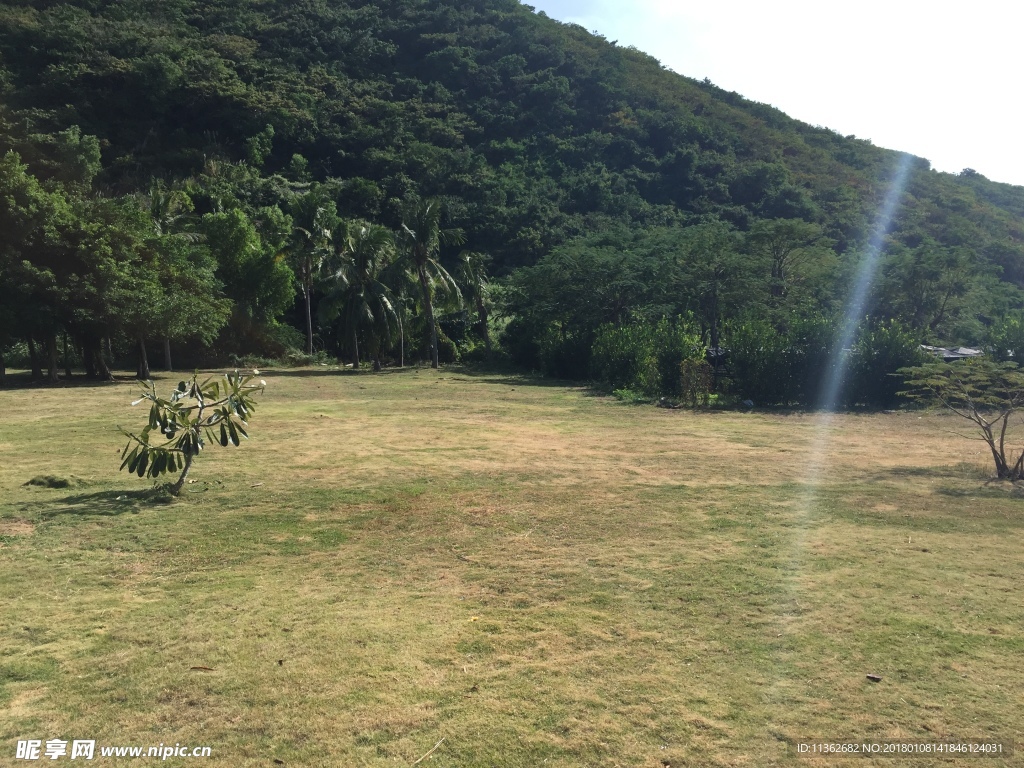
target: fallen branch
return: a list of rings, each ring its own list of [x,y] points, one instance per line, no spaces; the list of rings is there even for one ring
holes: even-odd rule
[[[424,755],[414,762],[411,766],[415,766],[417,765],[427,758],[437,750],[445,740],[445,737],[441,737],[443,738],[435,744],[435,746]]]

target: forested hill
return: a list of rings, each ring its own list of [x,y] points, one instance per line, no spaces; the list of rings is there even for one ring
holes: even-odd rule
[[[340,213],[394,224],[398,201],[411,194],[448,197],[451,217],[469,233],[468,248],[492,253],[499,271],[534,262],[557,244],[615,221],[652,226],[686,221],[691,214],[716,214],[744,231],[755,218],[799,218],[821,223],[841,254],[863,239],[896,155],[869,143],[795,121],[772,108],[667,71],[653,58],[550,18],[512,0],[441,1],[435,0],[222,0],[12,1],[0,10],[4,148],[15,148],[36,172],[46,173],[42,156],[58,148],[42,137],[74,126],[101,141],[103,170],[96,183],[114,194],[148,187],[153,177],[176,179],[199,175],[220,163],[244,162],[260,175],[299,180],[342,179],[337,195]],[[1024,190],[990,183],[978,176],[935,174],[922,159],[912,185],[912,222],[903,222],[908,241],[927,237],[946,245],[970,244],[1014,281],[1024,280]]]
[[[610,386],[678,396],[684,389],[680,365],[715,349],[714,388],[777,403],[811,402],[838,340],[836,321],[897,167],[909,158],[912,171],[884,241],[883,260],[858,337],[860,374],[850,402],[891,403],[899,386],[888,374],[916,359],[919,342],[983,345],[999,354],[1024,355],[1024,188],[992,183],[969,168],[956,175],[933,172],[927,161],[793,120],[777,110],[666,70],[655,59],[509,0],[70,0],[13,0],[0,9],[0,380],[7,350],[39,371],[38,344],[45,349],[51,381],[58,378],[58,339],[64,339],[64,362],[103,376],[108,363],[138,355],[140,377],[159,344],[166,360],[211,344],[208,362],[251,353],[282,355],[288,349],[402,363],[405,356],[448,361],[497,344],[521,365],[566,377],[600,379]],[[722,378],[720,348],[732,356]]]

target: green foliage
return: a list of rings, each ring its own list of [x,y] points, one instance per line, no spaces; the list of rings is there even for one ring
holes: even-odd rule
[[[684,388],[682,365],[685,360],[703,361],[705,348],[691,321],[662,319],[656,322],[638,322],[619,327],[608,325],[599,329],[591,350],[590,363],[593,378],[612,389],[630,389],[652,396],[661,395],[675,397],[692,394],[691,390]]]
[[[884,266],[880,293],[883,313],[887,316],[901,319],[914,329],[925,332],[934,338],[951,338],[958,322],[976,301],[970,302],[972,290],[981,285],[986,272],[992,270],[981,263],[972,249],[963,245],[944,247],[929,241],[912,248],[896,246]]]
[[[730,325],[727,335],[730,368],[736,393],[759,404],[788,406],[797,405],[818,406],[826,377],[831,376],[836,359],[837,327],[830,319],[819,316],[793,320],[784,331],[764,320],[751,320]],[[928,357],[921,349],[917,332],[898,321],[876,322],[865,320],[856,336],[842,388],[844,402],[849,405],[859,404],[874,407],[893,407],[901,402],[902,378],[896,374],[900,369],[922,363]]]
[[[363,223],[351,223],[343,237],[335,242],[336,251],[333,275],[326,295],[320,306],[320,318],[325,322],[339,321],[342,337],[349,341],[354,368],[359,366],[359,337],[363,338],[368,352],[378,365],[382,353],[390,349],[394,341],[402,331],[402,308],[387,281],[387,271],[394,263],[396,257],[395,234],[382,226]]]
[[[613,390],[612,395],[621,402],[631,405],[643,405],[651,402],[651,396],[629,389],[623,388]]]
[[[405,0],[225,6],[189,0],[166,4],[28,1],[0,10],[0,152],[14,151],[0,173],[9,227],[0,238],[0,346],[30,336],[45,348],[52,369],[55,333],[69,332],[85,358],[102,360],[101,347],[180,339],[197,311],[213,319],[198,338],[207,343],[229,311],[228,331],[211,343],[217,351],[275,352],[266,330],[281,322],[303,328],[306,346],[350,351],[350,327],[317,310],[333,287],[323,263],[336,257],[343,218],[387,227],[400,235],[395,267],[383,281],[393,294],[402,350],[405,325],[417,325],[434,365],[440,357],[439,317],[458,312],[460,291],[476,316],[476,334],[489,346],[489,320],[508,321],[501,341],[520,364],[565,376],[586,377],[598,328],[693,313],[704,343],[718,348],[723,326],[758,316],[788,336],[792,317],[834,314],[866,240],[897,155],[870,143],[804,124],[724,90],[674,74],[650,57],[540,15],[514,0],[453,4]],[[886,261],[871,320],[898,320],[929,340],[979,344],[990,321],[1024,305],[1024,194],[973,173],[935,174],[922,159],[915,165],[897,222],[885,242]],[[493,317],[482,270],[508,279]],[[98,192],[149,197],[148,221],[123,200],[98,200]],[[452,258],[452,246],[489,257],[486,266]],[[386,350],[389,333],[373,331],[362,342]],[[413,273],[413,286],[395,275]]]
[[[101,180],[122,189],[141,188],[152,177],[199,177],[212,159],[222,165],[243,161],[258,178],[284,172],[293,183],[343,177],[348,190],[337,199],[340,213],[395,224],[393,202],[411,195],[456,200],[470,250],[493,254],[497,273],[535,261],[553,247],[607,224],[648,227],[679,221],[681,215],[715,215],[745,230],[758,219],[794,219],[819,224],[841,254],[861,242],[893,154],[867,142],[797,122],[772,109],[666,70],[653,58],[535,13],[512,0],[456,5],[393,0],[373,6],[351,0],[283,6],[226,6],[182,0],[170,7],[133,2],[125,6],[75,0],[64,4],[26,3],[6,10],[0,32],[4,105],[0,148],[33,149],[33,162],[54,164],[63,151],[52,137],[75,126],[105,148]],[[1009,239],[1020,250],[1014,220],[1024,206],[1020,196],[975,174],[934,174],[921,163],[914,192],[925,233],[941,243],[954,218],[980,247]]]
[[[712,367],[706,360],[686,359],[680,363],[680,384],[679,388],[682,399],[693,407],[700,405],[707,406],[710,402],[714,385],[714,375]]]
[[[50,380],[56,380],[56,335],[61,332],[77,339],[87,357],[103,366],[99,338],[118,336],[142,344],[146,336],[210,341],[223,323],[230,308],[218,295],[220,287],[208,249],[191,238],[173,232],[175,198],[155,192],[149,204],[136,197],[81,197],[67,187],[54,186],[51,192],[33,176],[12,152],[0,163],[0,192],[8,202],[1,217],[5,237],[0,235],[0,293],[7,311],[0,311],[0,340],[22,334],[45,342]]]
[[[897,373],[900,369],[910,368],[925,363],[930,356],[921,349],[919,336],[911,329],[895,320],[871,325],[862,329],[853,349],[849,400],[875,407],[894,407],[901,402],[900,392],[904,389],[902,377]]]
[[[403,251],[403,264],[415,278],[419,284],[421,305],[425,315],[429,337],[429,349],[433,367],[437,369],[440,359],[439,332],[434,306],[437,298],[461,304],[461,293],[457,283],[440,261],[441,245],[461,245],[464,241],[464,233],[461,229],[443,227],[443,206],[440,200],[434,199],[421,200],[409,199],[403,206],[401,227],[398,235],[400,247]]]
[[[733,325],[727,329],[727,341],[734,388],[737,394],[758,404],[770,404],[787,405],[798,401],[802,394],[798,385],[793,350],[788,336],[778,332],[768,321],[752,320]]]
[[[995,359],[1002,362],[1010,361],[1016,362],[1019,366],[1024,359],[1024,313],[1018,312],[1004,316],[989,329],[987,342]]]
[[[836,335],[835,325],[826,317],[795,319],[784,332],[764,320],[750,320],[736,323],[728,327],[726,340],[734,388],[737,394],[758,404],[787,406],[797,404],[816,405],[822,389],[822,383],[829,372],[833,357]]]
[[[231,211],[207,214],[201,219],[200,228],[217,263],[216,275],[224,285],[226,294],[234,303],[236,311],[249,318],[260,321],[271,321],[294,302],[293,272],[279,252],[269,246],[250,217],[243,210],[236,209]]]
[[[159,398],[154,382],[141,382],[145,392],[132,405],[151,402],[147,424],[138,435],[122,429],[129,440],[122,453],[121,469],[141,477],[157,478],[164,474],[182,472],[169,489],[174,495],[178,494],[187,478],[193,461],[207,445],[217,443],[225,447],[229,445],[239,446],[241,440],[248,438],[248,421],[255,409],[255,395],[264,392],[265,382],[257,379],[258,371],[243,375],[236,371],[219,377],[210,377],[199,383],[197,374],[187,381],[181,381],[169,398]]]
[[[249,163],[258,168],[263,166],[272,151],[272,142],[275,131],[273,125],[268,124],[261,132],[250,138],[245,141],[246,157]]]
[[[830,240],[824,236],[820,225],[794,219],[776,219],[756,221],[745,238],[746,250],[766,264],[768,276],[768,293],[767,306],[776,321],[784,320],[788,312],[812,310],[826,304],[832,289],[838,262]]]

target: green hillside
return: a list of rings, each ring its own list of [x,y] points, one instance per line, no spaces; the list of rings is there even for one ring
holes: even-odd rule
[[[410,200],[441,198],[448,226],[464,230],[460,250],[490,254],[491,271],[500,276],[541,261],[565,244],[613,231],[654,232],[718,221],[742,238],[761,221],[802,221],[815,226],[813,239],[834,255],[823,284],[801,300],[800,311],[834,312],[893,173],[899,153],[791,119],[777,110],[666,70],[654,59],[509,0],[458,3],[433,0],[327,1],[191,0],[57,3],[9,2],[0,11],[0,151],[15,150],[36,179],[82,196],[149,194],[156,178],[188,195],[192,217],[241,210],[266,241],[271,207],[295,218],[290,202],[313,186],[343,220],[361,219],[398,229]],[[1024,274],[1024,191],[971,173],[938,174],[919,158],[888,242],[895,258],[873,311],[882,319],[900,319],[933,341],[982,342],[991,324],[1020,306]],[[300,328],[299,312],[280,302],[275,311]],[[229,283],[223,256],[214,252],[220,282]],[[695,311],[693,300],[669,311]],[[913,295],[924,280],[928,296]]]

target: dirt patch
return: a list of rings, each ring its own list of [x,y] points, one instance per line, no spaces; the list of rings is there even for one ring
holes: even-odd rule
[[[35,525],[23,520],[0,520],[0,536],[28,536],[35,532]]]

